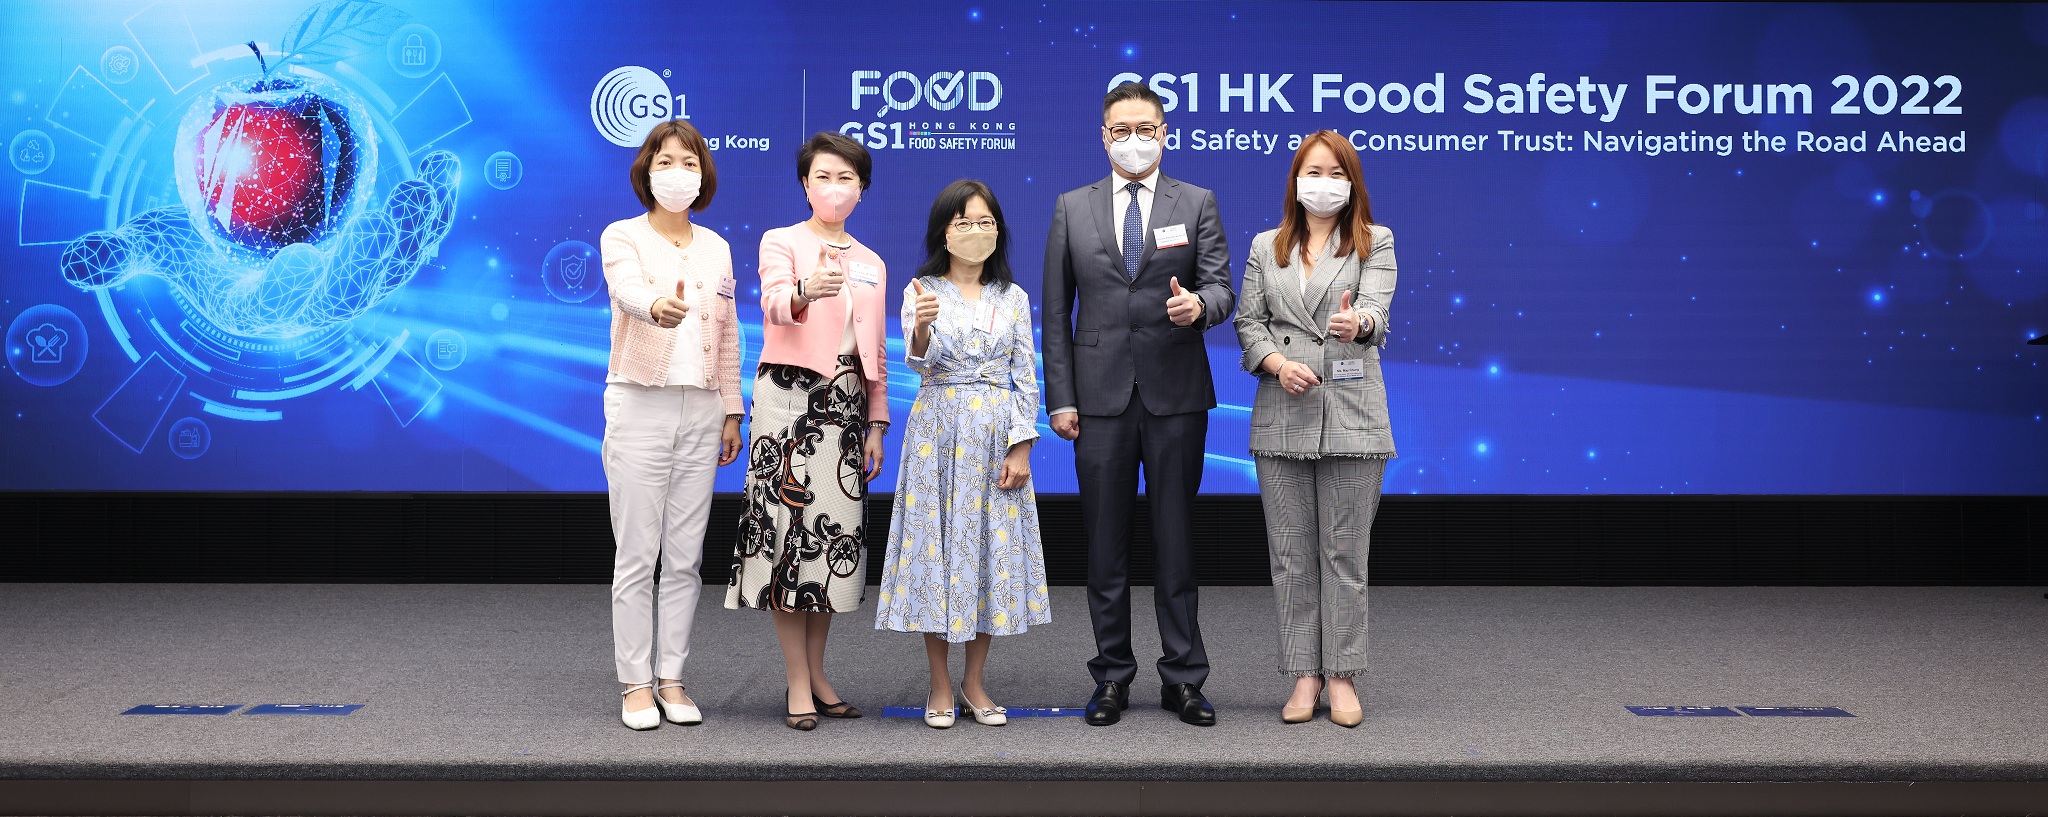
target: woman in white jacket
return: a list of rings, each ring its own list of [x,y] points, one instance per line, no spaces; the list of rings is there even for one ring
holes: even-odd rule
[[[716,175],[707,141],[690,123],[674,119],[653,128],[629,170],[630,182],[647,213],[608,225],[601,238],[604,272],[611,297],[611,350],[603,404],[605,427],[601,455],[607,481],[616,551],[612,598],[616,672],[623,688],[622,723],[634,730],[654,729],[662,721],[693,725],[703,718],[680,681],[701,586],[700,565],[716,467],[734,462],[741,448],[740,352],[730,248],[714,229],[696,229],[690,216],[707,208],[716,189]],[[656,559],[660,559],[659,622],[654,608]],[[649,661],[658,648],[658,667]]]

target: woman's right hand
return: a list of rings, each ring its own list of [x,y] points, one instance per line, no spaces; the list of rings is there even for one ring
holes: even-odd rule
[[[1287,360],[1280,365],[1276,375],[1282,387],[1292,394],[1299,395],[1305,393],[1309,388],[1320,385],[1320,381],[1309,367],[1297,361]]]
[[[940,304],[936,293],[925,289],[919,281],[913,280],[912,285],[915,292],[914,309],[914,332],[924,332],[939,316]]]
[[[845,273],[830,262],[827,250],[821,245],[815,270],[805,281],[802,288],[802,298],[808,302],[836,296],[845,284]]]
[[[685,283],[678,279],[674,296],[664,296],[657,298],[650,308],[650,315],[655,323],[662,328],[675,328],[688,314],[690,307],[686,300]]]

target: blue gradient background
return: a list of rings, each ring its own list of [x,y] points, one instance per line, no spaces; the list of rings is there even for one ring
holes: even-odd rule
[[[875,151],[875,183],[849,227],[889,262],[893,292],[919,261],[924,212],[940,186],[963,175],[989,181],[1007,209],[1017,270],[1034,295],[1053,195],[1108,174],[1097,135],[1099,96],[1117,73],[1201,73],[1200,111],[1168,113],[1175,129],[1425,133],[1746,131],[1968,133],[1965,154],[1811,154],[1365,153],[1376,219],[1396,231],[1401,268],[1385,368],[1399,457],[1390,463],[1387,490],[1405,493],[2048,493],[2042,350],[2021,345],[2048,325],[2048,110],[2048,12],[2040,6],[1921,5],[1084,3],[869,4],[823,19],[810,4],[399,2],[439,37],[439,68],[421,79],[398,76],[381,53],[348,62],[396,104],[453,87],[469,120],[445,136],[407,132],[408,147],[451,150],[465,162],[457,225],[421,274],[355,327],[425,360],[425,338],[445,328],[461,334],[465,352],[408,425],[377,389],[329,388],[279,404],[271,421],[234,420],[201,411],[207,380],[191,372],[139,453],[112,436],[93,415],[143,365],[123,354],[98,306],[57,274],[60,245],[0,242],[0,321],[49,303],[78,315],[91,347],[81,373],[56,387],[0,375],[0,489],[602,490],[600,392],[608,346],[605,296],[565,304],[542,285],[541,261],[560,241],[587,241],[639,209],[624,176],[634,151],[607,143],[591,124],[590,91],[609,70],[634,64],[660,72],[707,134],[769,137],[769,150],[719,150],[717,201],[699,220],[733,244],[749,348],[759,348],[755,250],[761,231],[805,217],[791,155],[805,134],[851,122],[1015,123],[1016,151]],[[39,175],[0,165],[9,194],[34,182],[95,194],[111,183],[97,145],[49,123],[60,90],[78,67],[98,75],[108,48],[146,49],[122,25],[149,2],[16,4],[0,24],[0,138],[36,128],[54,140],[55,162]],[[1166,173],[1216,190],[1237,267],[1252,235],[1277,221],[1289,155],[1190,151],[1185,143],[1165,157]],[[1003,101],[990,113],[851,110],[847,85],[852,71],[990,71],[1002,78]],[[1622,116],[1466,114],[1462,78],[1473,72],[1522,83],[1533,73],[1630,85]],[[1643,75],[1676,74],[1682,83],[1806,83],[1814,88],[1814,115],[1644,114]],[[1222,407],[1212,413],[1206,491],[1256,492],[1245,444],[1253,379],[1238,371],[1234,333],[1223,326],[1207,334]],[[1960,77],[1961,116],[1828,115],[1836,74]],[[1445,73],[1447,113],[1308,112],[1310,74],[1410,83]],[[275,46],[304,3],[184,2],[199,54],[255,39]],[[1218,112],[1216,75],[1291,73],[1292,113]],[[223,61],[181,97],[151,71],[107,88],[147,120],[251,61]],[[1072,492],[1071,447],[1047,434],[1035,458],[1039,491]],[[203,456],[179,457],[170,434],[183,417],[199,417],[211,434]],[[508,191],[484,183],[484,159],[501,150],[518,156],[524,176]],[[54,218],[5,195],[0,222],[12,228]],[[895,365],[890,386],[905,411],[916,378]],[[101,230],[131,213],[81,210]],[[738,467],[720,472],[720,490],[738,489]]]

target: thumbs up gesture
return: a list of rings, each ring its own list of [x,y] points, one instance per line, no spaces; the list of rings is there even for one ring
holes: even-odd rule
[[[687,315],[691,307],[686,300],[685,281],[677,280],[674,295],[658,297],[650,309],[650,314],[656,324],[663,328],[675,328]]]
[[[1328,326],[1329,334],[1341,342],[1348,343],[1355,341],[1361,330],[1361,317],[1353,305],[1353,293],[1347,290],[1343,293],[1339,309],[1331,315]]]
[[[1173,323],[1183,327],[1192,325],[1201,315],[1202,308],[1200,299],[1192,292],[1183,289],[1176,277],[1169,280],[1171,295],[1166,303],[1168,316]]]
[[[836,296],[845,285],[845,274],[837,265],[832,263],[826,249],[821,245],[813,273],[805,281],[802,288],[802,295],[807,300],[813,301]]]
[[[940,308],[939,300],[936,293],[925,289],[920,281],[912,280],[912,287],[915,293],[914,308],[914,331],[923,332],[937,319]]]

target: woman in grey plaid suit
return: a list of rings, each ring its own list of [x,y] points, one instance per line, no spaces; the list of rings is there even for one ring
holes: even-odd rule
[[[1385,460],[1395,455],[1379,358],[1397,275],[1391,230],[1373,223],[1357,154],[1337,132],[1325,130],[1307,137],[1292,161],[1285,212],[1279,228],[1257,235],[1247,260],[1235,325],[1243,350],[1243,369],[1259,377],[1251,420],[1250,453],[1255,457],[1267,523],[1271,570],[1278,608],[1280,672],[1295,679],[1293,694],[1281,710],[1284,722],[1299,723],[1312,719],[1322,690],[1328,688],[1331,721],[1350,728],[1363,719],[1352,678],[1367,669],[1366,566],[1371,524],[1379,501]]]

